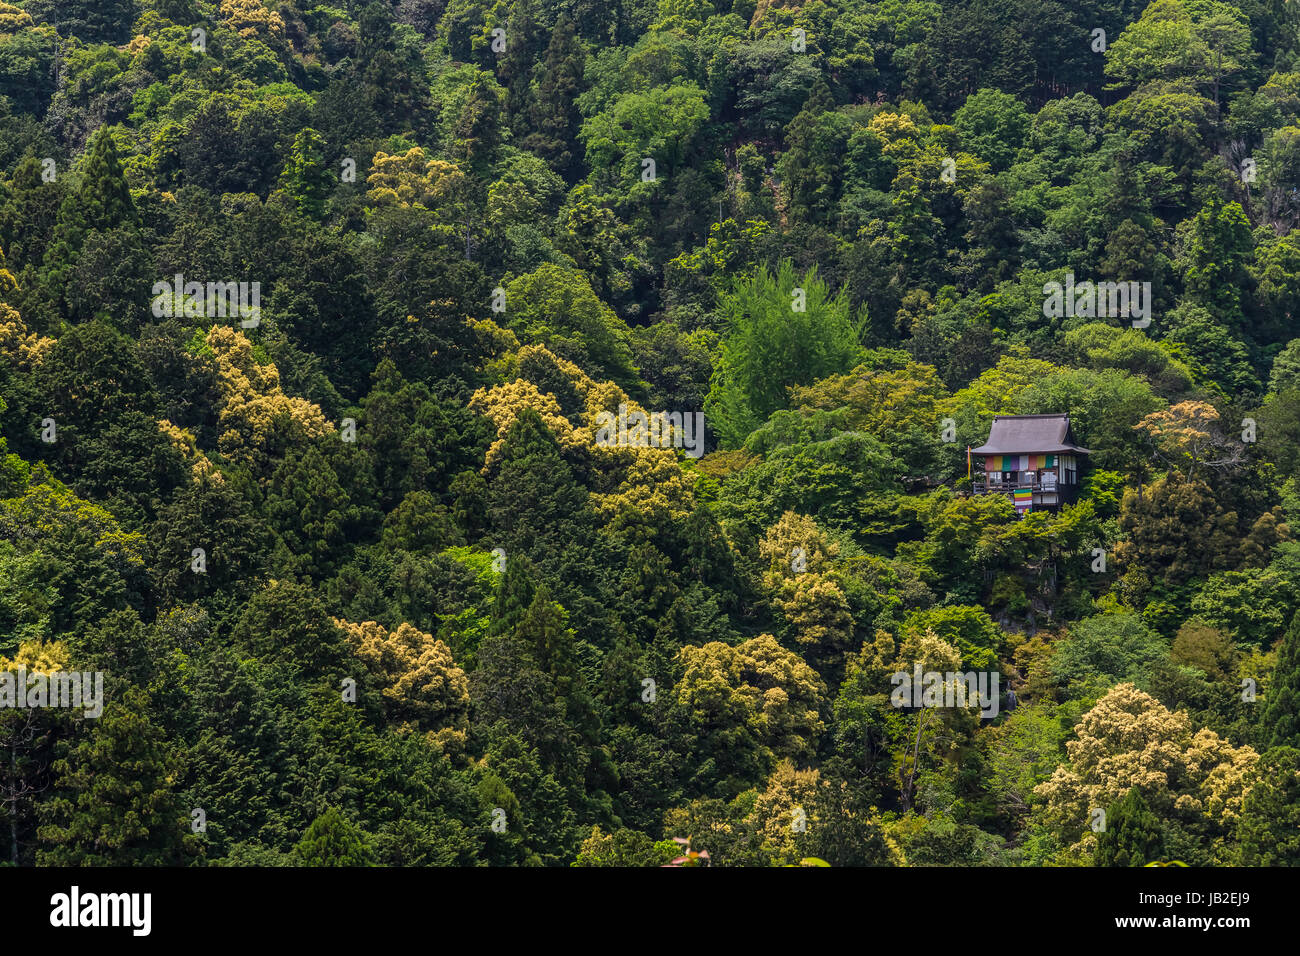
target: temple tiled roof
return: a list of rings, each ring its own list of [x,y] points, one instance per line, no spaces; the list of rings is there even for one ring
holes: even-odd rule
[[[972,450],[973,454],[1075,453],[1090,454],[1090,450],[1075,445],[1070,429],[1069,415],[1064,414],[1044,414],[1040,415],[997,416],[993,419],[988,440],[985,444]]]

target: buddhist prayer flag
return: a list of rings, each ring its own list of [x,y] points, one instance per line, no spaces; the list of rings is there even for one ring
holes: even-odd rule
[[[1018,513],[1022,514],[1032,509],[1032,489],[1027,488],[1013,490],[1013,499],[1014,505]]]

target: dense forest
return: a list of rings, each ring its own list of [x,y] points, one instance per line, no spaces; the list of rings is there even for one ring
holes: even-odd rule
[[[1077,866],[1300,865],[1300,355],[1300,6],[1283,0],[331,0],[3,0],[0,19],[0,858],[4,865]],[[987,441],[994,415],[1065,414],[1087,456],[1076,501],[1022,512],[1006,494],[978,493],[967,450]],[[923,672],[996,678],[993,696],[898,701],[897,676]],[[102,679],[102,708],[53,706],[34,690],[69,672]],[[1097,285],[1146,290],[1141,318],[1047,293]]]

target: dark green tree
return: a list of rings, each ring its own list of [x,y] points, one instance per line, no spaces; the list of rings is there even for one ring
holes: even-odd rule
[[[522,145],[546,159],[558,173],[571,183],[579,179],[582,150],[577,138],[581,117],[577,105],[577,98],[584,88],[585,49],[575,33],[571,20],[563,14],[552,31],[538,79],[535,96],[530,105],[531,131],[523,138]]]
[[[1163,852],[1164,842],[1159,820],[1147,805],[1138,788],[1134,787],[1119,801],[1110,808],[1106,816],[1105,827],[1099,834],[1093,860],[1095,866],[1122,867],[1143,866],[1147,863],[1159,859]]]
[[[63,756],[54,763],[56,794],[40,806],[38,866],[174,866],[184,864],[196,851],[196,839],[190,831],[189,807],[183,806],[172,784],[178,769],[177,754],[149,714],[149,703],[143,692],[130,687],[121,700],[106,702],[102,716],[91,723],[81,739],[68,745]]]
[[[1243,802],[1237,825],[1240,864],[1247,866],[1300,866],[1300,749],[1290,746],[1277,746],[1264,753],[1254,770],[1255,779]]]
[[[1277,666],[1273,670],[1260,719],[1259,740],[1262,749],[1281,747],[1300,748],[1300,612],[1294,616],[1279,646]]]
[[[272,569],[280,573],[305,574],[314,578],[324,577],[336,568],[346,553],[348,541],[358,537],[358,514],[335,473],[318,447],[312,446],[300,453],[289,451],[273,475],[266,494],[265,513],[279,540],[272,554]]]
[[[165,603],[193,600],[219,593],[246,596],[256,588],[273,542],[269,527],[237,485],[220,474],[202,475],[184,486],[160,512],[149,533],[152,581],[159,597]],[[193,550],[203,548],[205,572],[195,572]]]
[[[84,43],[91,44],[98,43],[121,44],[129,39],[136,6],[135,0],[32,0],[27,5],[28,12],[39,21],[54,24],[62,37],[74,36]]]
[[[138,241],[135,233],[139,226],[139,217],[121,166],[110,127],[103,127],[95,134],[90,143],[80,171],[80,183],[75,192],[68,194],[61,206],[55,231],[45,256],[45,284],[69,314],[75,306],[77,297],[68,295],[78,289],[77,272],[80,259],[92,235],[124,230],[121,241],[127,247]]]

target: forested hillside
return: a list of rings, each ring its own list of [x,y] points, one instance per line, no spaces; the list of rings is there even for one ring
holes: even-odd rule
[[[3,0],[0,4],[0,862],[15,865],[985,865],[1300,864],[1300,217],[1300,6],[1284,0],[367,0]],[[1086,457],[1077,502],[1022,513],[1009,495],[981,492],[967,458],[999,415],[1065,414]],[[899,700],[899,679],[923,672],[994,679],[991,694]],[[27,689],[63,672],[102,675],[102,710],[56,705]]]

